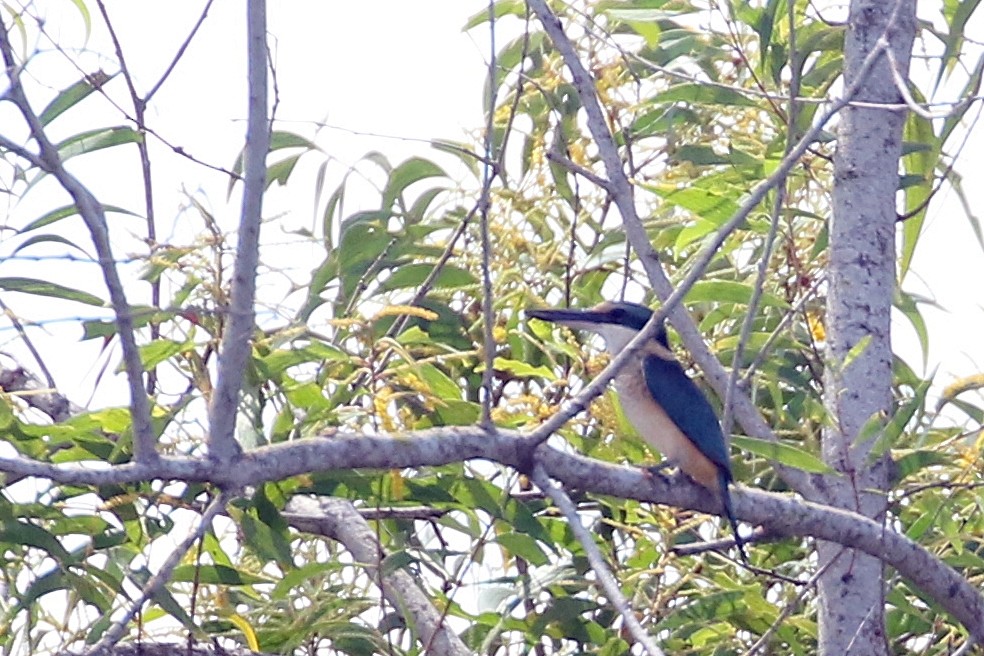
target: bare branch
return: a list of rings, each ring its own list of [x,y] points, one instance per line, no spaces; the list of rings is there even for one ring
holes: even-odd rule
[[[610,182],[592,171],[574,162],[558,151],[550,151],[546,154],[548,159],[559,164],[571,172],[584,177],[599,187],[610,192],[609,186]]]
[[[0,48],[10,83],[7,93],[27,123],[32,137],[38,145],[38,156],[28,160],[40,165],[41,169],[53,175],[59,183],[72,197],[88,229],[98,257],[101,271],[108,290],[123,354],[123,361],[131,397],[130,406],[133,431],[134,458],[141,463],[153,462],[157,457],[155,438],[150,420],[150,405],[143,387],[143,369],[138,351],[130,308],[113,256],[105,214],[101,205],[88,188],[65,168],[57,149],[48,138],[40,121],[32,108],[20,81],[20,66],[15,57],[5,23],[0,22]],[[21,149],[18,153],[23,156],[25,152]]]
[[[266,180],[266,156],[269,149],[271,126],[268,117],[266,24],[266,0],[249,0],[247,4],[249,105],[246,137],[242,210],[230,298],[229,316],[222,339],[216,384],[209,410],[209,457],[216,462],[228,464],[241,452],[235,437],[235,425],[243,374],[250,351],[255,323],[254,308],[263,194]]]
[[[491,186],[497,174],[496,168],[491,163],[497,161],[494,151],[495,135],[494,126],[497,101],[496,71],[498,67],[495,34],[495,3],[491,0],[488,4],[488,14],[490,42],[489,49],[490,53],[487,96],[488,100],[487,124],[485,129],[483,177],[483,182],[479,204],[480,234],[482,249],[481,261],[482,281],[482,296],[484,368],[482,375],[481,421],[483,425],[492,426],[491,412],[493,401],[494,362],[495,354],[494,326],[496,319],[493,309],[493,292],[491,266],[492,249],[489,231],[489,219]]]
[[[365,569],[370,579],[378,585],[380,592],[420,635],[420,641],[426,653],[447,654],[453,656],[471,654],[469,650],[447,624],[444,616],[438,611],[409,574],[402,569],[386,570],[381,566],[386,556],[373,530],[362,515],[348,500],[336,498],[320,499],[316,508],[309,499],[295,498],[292,502],[284,518],[294,527],[303,531],[323,535],[338,541],[352,554],[358,564]]]
[[[140,609],[169,579],[186,552],[202,537],[216,516],[223,510],[228,499],[226,493],[222,492],[215,498],[204,512],[197,526],[171,553],[161,566],[157,573],[148,580],[137,599],[132,603],[130,609],[106,631],[102,638],[86,652],[86,656],[99,656],[105,653],[122,638],[129,623]]]
[[[814,590],[819,579],[836,560],[835,558],[822,565],[811,577],[809,581],[800,589],[795,598],[786,602],[782,610],[770,626],[749,649],[745,652],[744,656],[752,656],[767,645],[771,637],[785,621],[800,605],[808,592]],[[841,555],[847,552],[842,550]]]
[[[40,380],[33,374],[20,367],[0,369],[0,389],[5,394],[20,398],[29,406],[47,415],[54,422],[62,422],[84,412],[83,408],[75,405],[66,397],[58,392],[50,383],[46,384]]]
[[[415,431],[412,437],[336,433],[331,437],[276,444],[247,451],[232,469],[198,458],[162,456],[155,464],[135,463],[113,466],[90,462],[57,464],[42,463],[20,457],[0,458],[0,471],[42,477],[62,484],[106,485],[153,480],[179,480],[189,482],[209,482],[231,490],[313,472],[359,469],[381,469],[435,466],[475,459],[488,460],[520,469],[529,467],[534,460],[522,433],[471,426]],[[984,641],[984,595],[958,573],[915,542],[859,514],[801,500],[790,496],[737,486],[732,491],[735,514],[741,520],[762,526],[771,537],[813,537],[858,549],[891,565],[964,625],[977,640]],[[670,477],[655,476],[637,467],[618,466],[540,445],[535,457],[548,476],[569,489],[684,508],[721,515],[720,501],[707,494],[705,489],[682,476]]]
[[[197,21],[188,34],[185,40],[178,49],[169,65],[158,80],[144,98],[144,103],[149,103],[153,97],[161,87],[173,71],[197,33],[207,16],[214,0],[207,0]]]
[[[582,524],[575,505],[563,490],[552,482],[542,466],[538,464],[534,468],[531,478],[542,491],[550,497],[566,518],[571,529],[586,553],[588,560],[602,590],[611,604],[620,614],[629,632],[638,644],[642,645],[646,652],[654,656],[665,656],[664,652],[658,647],[639,622],[621,591],[617,582],[589,531]]]

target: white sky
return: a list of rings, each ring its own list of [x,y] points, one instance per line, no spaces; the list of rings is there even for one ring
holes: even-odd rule
[[[442,138],[459,141],[481,126],[481,94],[485,78],[486,30],[460,31],[467,17],[485,7],[479,0],[382,0],[354,3],[308,1],[270,2],[269,21],[281,100],[278,112],[283,128],[313,134],[312,120],[353,131],[420,139]],[[156,131],[201,159],[229,167],[242,138],[245,101],[244,2],[216,2],[199,35],[155,100],[147,118]],[[934,298],[944,309],[924,308],[931,340],[928,372],[939,366],[938,382],[948,384],[954,376],[976,373],[984,362],[978,343],[984,319],[984,258],[953,193],[934,203],[906,288]],[[191,27],[203,2],[163,3],[108,0],[108,6],[141,93],[156,80]],[[202,191],[222,226],[232,229],[238,219],[236,201],[224,205],[226,177],[189,164],[151,138],[160,239],[187,240],[187,225],[200,226],[180,211],[185,203],[178,190]],[[142,203],[135,150],[128,146],[80,158],[78,172],[102,201],[141,211]],[[371,148],[380,149],[395,163],[414,153],[437,157],[424,144],[398,139],[376,139],[339,130],[324,130],[318,142],[339,160],[338,174]],[[77,344],[77,325],[47,327],[54,337],[69,342],[78,367],[55,367],[60,383],[76,402],[85,403],[97,375],[93,366],[100,344]],[[286,210],[285,229],[312,228],[311,185],[295,182],[288,191],[276,190],[267,198],[266,217]],[[74,7],[64,0],[46,1],[47,27],[55,37],[78,37],[82,26]],[[51,197],[41,185],[22,204],[11,209],[10,225],[38,215],[41,207],[52,207]],[[917,341],[904,321],[896,331],[897,350],[920,371]],[[60,138],[90,126],[83,112],[62,116],[51,126]],[[65,68],[60,54],[43,55],[63,77],[49,82],[53,93],[78,78],[77,72]],[[970,166],[984,146],[979,130],[966,149],[960,170],[973,173],[979,166]],[[34,319],[46,318],[46,310],[19,298],[9,301],[19,313]],[[108,50],[100,16],[93,14],[92,52]],[[973,207],[984,206],[981,187],[969,173],[967,189]],[[267,229],[263,243],[291,243],[283,228]],[[84,60],[89,70],[101,65],[110,72],[115,66],[91,53]],[[111,219],[140,236],[144,230],[137,219]],[[103,379],[100,398],[109,398],[124,388]],[[85,102],[102,113],[110,108],[95,95]],[[300,271],[309,271],[316,261],[307,261],[291,253]],[[0,275],[31,275],[8,266],[0,267]],[[124,98],[122,77],[112,81],[116,97]],[[9,332],[0,334],[0,349],[12,349]],[[78,285],[78,265],[64,271]],[[146,292],[145,285],[132,287],[135,296]],[[94,292],[103,294],[100,282],[93,277]],[[265,284],[283,285],[282,278]],[[38,106],[48,100],[35,96]]]

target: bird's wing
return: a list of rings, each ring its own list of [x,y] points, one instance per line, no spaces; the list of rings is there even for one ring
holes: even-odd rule
[[[643,362],[643,372],[648,389],[654,399],[697,449],[719,468],[727,480],[731,478],[729,456],[719,421],[711,404],[695,383],[690,379],[677,361],[664,358],[652,353],[646,353]]]

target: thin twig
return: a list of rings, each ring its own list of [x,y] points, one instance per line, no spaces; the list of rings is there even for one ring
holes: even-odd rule
[[[539,463],[534,466],[531,479],[544,493],[548,495],[567,520],[570,528],[584,549],[591,567],[597,578],[598,583],[611,604],[620,614],[627,629],[637,643],[653,656],[665,656],[664,652],[659,648],[641,625],[629,605],[608,565],[589,531],[582,524],[575,505],[564,491],[550,480],[543,466]]]
[[[764,292],[765,283],[774,246],[778,231],[780,217],[785,202],[787,190],[787,178],[783,177],[776,185],[776,194],[770,216],[770,226],[759,263],[756,281],[753,287],[734,353],[725,393],[722,421],[722,428],[725,436],[730,436],[732,425],[732,405],[744,352],[751,334],[759,303]],[[785,113],[787,131],[784,158],[789,154],[799,113],[795,98],[800,87],[799,73],[797,67],[792,67],[792,76],[789,85],[788,109]],[[789,38],[789,51],[795,54],[797,45],[796,36],[795,3],[789,3],[787,9],[788,26],[790,31]],[[782,115],[777,105],[776,111]]]
[[[53,175],[59,183],[72,197],[93,241],[116,320],[118,336],[122,345],[123,362],[131,398],[130,405],[133,434],[134,457],[139,462],[151,462],[157,460],[156,441],[150,419],[150,405],[143,387],[143,369],[136,341],[134,325],[130,315],[130,307],[113,256],[108,227],[103,207],[86,186],[66,169],[56,146],[49,140],[39,119],[33,110],[20,81],[20,65],[15,57],[6,24],[0,21],[0,46],[9,82],[7,97],[15,104],[28,126],[32,137],[38,146],[38,156],[26,159],[39,163],[41,169]],[[17,155],[25,156],[24,149],[17,149]]]
[[[494,332],[495,317],[493,311],[493,289],[491,269],[491,255],[492,247],[489,233],[490,195],[491,185],[496,173],[491,163],[495,161],[494,148],[494,121],[498,90],[496,83],[497,58],[495,32],[495,3],[490,0],[488,7],[488,15],[490,44],[489,48],[490,54],[487,96],[488,110],[484,149],[483,182],[480,201],[480,235],[482,250],[481,261],[483,296],[482,301],[484,356],[484,370],[482,374],[481,423],[487,427],[492,426],[492,416],[495,347]]]
[[[104,0],[97,0],[97,5],[112,40],[121,71],[128,89],[136,118],[136,126],[141,135],[146,135],[146,124],[145,113],[147,101],[139,96],[131,73],[126,61],[120,40],[110,19]],[[143,185],[148,244],[157,244],[157,237],[153,185],[153,177],[151,173],[151,162],[146,138],[141,138],[137,142]],[[161,303],[161,284],[159,276],[150,280],[151,294],[151,306],[159,307]],[[156,367],[148,370],[145,383],[146,394],[153,395],[157,383]],[[150,338],[152,342],[160,338],[160,325],[154,321],[150,326]]]
[[[209,163],[187,152],[184,147],[175,144],[153,129],[145,125],[144,132],[152,136],[176,154],[194,163],[229,177],[234,180],[242,180],[239,174],[220,165]],[[59,42],[49,35],[45,29],[44,21],[35,17],[40,33],[44,35],[55,50],[64,56],[67,63],[74,68],[82,75],[87,77],[89,73],[80,66],[76,58],[70,56],[63,48]],[[128,121],[138,123],[137,119],[128,112],[101,86],[97,86],[96,91]]]
[[[365,569],[369,577],[378,587],[382,595],[399,615],[419,634],[419,642],[424,648],[423,653],[447,654],[451,656],[463,656],[471,653],[448,624],[446,614],[440,612],[418,586],[417,582],[403,569],[385,567],[386,555],[374,531],[361,513],[347,499],[329,498],[320,500],[315,510],[313,501],[298,498],[291,505],[296,512],[286,513],[285,518],[294,527],[304,531],[324,535],[337,541],[349,551],[359,566]]]
[[[547,159],[556,162],[571,172],[584,177],[596,185],[603,189],[608,190],[609,181],[590,170],[574,162],[562,153],[555,151],[549,151],[547,154]]]
[[[847,551],[842,551],[821,566],[798,592],[795,598],[786,603],[780,613],[772,624],[746,652],[743,656],[752,656],[766,645],[769,639],[802,602],[808,592],[814,589],[818,581],[836,560]]]
[[[145,103],[149,103],[153,97],[165,82],[179,62],[205,20],[214,1],[215,0],[207,0],[207,1],[198,19],[184,41],[178,49],[168,66],[154,85],[146,95],[144,99]]]
[[[53,377],[36,347],[25,329],[18,316],[0,299],[0,309],[9,320],[34,359],[44,376],[49,389],[54,390],[56,385]]]
[[[906,107],[911,111],[919,116],[928,120],[941,119],[946,119],[952,114],[963,101],[954,105],[953,109],[947,112],[937,113],[931,112],[923,108],[912,96],[907,83],[901,72],[901,68],[892,48],[886,48],[885,53],[888,61],[891,74],[897,90],[904,101]]]
[[[119,619],[106,631],[98,642],[85,652],[87,656],[97,656],[105,653],[122,638],[129,623],[146,602],[158,592],[168,581],[185,554],[197,541],[201,539],[213,520],[224,508],[227,501],[227,493],[221,492],[205,510],[196,528],[171,552],[158,571],[146,583],[123,617]]]

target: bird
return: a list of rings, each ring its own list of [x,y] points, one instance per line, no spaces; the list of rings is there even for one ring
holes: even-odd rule
[[[669,346],[665,325],[661,322],[654,337],[639,350],[635,361],[627,363],[616,376],[614,384],[626,416],[643,439],[664,455],[665,460],[656,469],[674,465],[698,484],[719,496],[743,562],[749,562],[733,510],[729,486],[733,479],[726,441],[713,406],[677,360]],[[594,332],[604,339],[607,351],[614,356],[621,352],[652,318],[652,309],[636,303],[606,301],[590,309],[527,309],[526,316],[576,329]]]

